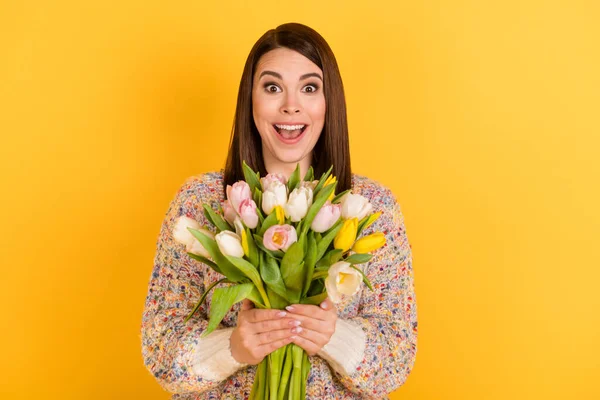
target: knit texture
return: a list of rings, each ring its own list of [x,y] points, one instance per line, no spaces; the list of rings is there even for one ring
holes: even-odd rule
[[[372,283],[374,292],[363,285],[355,296],[346,298],[337,305],[339,323],[333,338],[318,355],[308,357],[312,365],[308,379],[306,399],[381,399],[404,384],[414,365],[417,351],[417,312],[411,249],[407,236],[400,206],[390,189],[379,183],[362,175],[352,174],[352,192],[367,197],[373,206],[373,212],[382,211],[382,216],[363,232],[364,236],[380,230],[385,234],[387,242],[363,268]],[[141,322],[141,341],[144,364],[164,389],[173,393],[172,400],[213,399],[248,399],[257,366],[238,366],[227,358],[229,367],[218,370],[202,368],[202,357],[207,357],[207,364],[212,364],[215,359],[230,357],[228,346],[223,347],[224,340],[215,339],[222,344],[211,355],[204,351],[197,352],[203,345],[200,336],[207,326],[213,291],[207,295],[205,302],[186,324],[184,320],[209,285],[223,277],[204,264],[189,257],[183,245],[174,241],[172,234],[176,219],[183,214],[214,230],[203,215],[202,202],[216,210],[225,197],[222,188],[223,170],[209,172],[188,178],[179,189],[171,202],[161,227],[157,242],[156,253]],[[364,351],[355,348],[362,340],[349,341],[348,359],[339,358],[339,351],[344,349],[340,343],[344,328],[351,330],[360,327],[364,335]],[[240,303],[236,303],[225,316],[218,329],[235,328]],[[355,360],[357,354],[363,355],[360,361]],[[215,335],[227,335],[226,331]]]

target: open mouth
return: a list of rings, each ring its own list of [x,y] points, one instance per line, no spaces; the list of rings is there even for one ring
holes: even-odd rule
[[[278,136],[286,141],[294,141],[300,137],[305,131],[308,125],[292,125],[294,126],[273,125],[274,130],[277,132]]]

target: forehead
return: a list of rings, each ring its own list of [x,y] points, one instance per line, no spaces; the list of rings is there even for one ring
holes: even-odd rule
[[[255,71],[255,78],[257,78],[261,72],[267,70],[276,72],[282,75],[284,79],[296,79],[301,75],[311,72],[318,72],[322,73],[321,69],[315,64],[303,55],[293,50],[286,48],[278,48],[263,54],[257,63]]]

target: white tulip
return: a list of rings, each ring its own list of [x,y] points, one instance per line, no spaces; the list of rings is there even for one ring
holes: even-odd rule
[[[179,216],[176,220],[173,230],[174,239],[178,242],[186,246],[186,251],[209,258],[211,256],[208,252],[202,245],[192,234],[187,228],[192,228],[200,231],[213,238],[214,238],[214,234],[208,230],[200,227],[199,223],[197,221],[186,216]]]
[[[314,191],[319,182],[319,180],[314,180],[312,181],[303,181],[300,183],[300,187],[304,187],[309,188]]]
[[[230,231],[223,231],[214,236],[220,251],[225,255],[237,257],[243,257],[244,253],[243,248],[241,242],[241,238],[237,234]]]
[[[362,276],[360,272],[351,267],[350,263],[344,261],[340,261],[330,266],[325,283],[326,289],[329,297],[334,303],[338,303],[342,301],[342,295],[352,296],[359,291],[362,280]]]
[[[356,217],[359,221],[367,215],[371,213],[372,209],[371,203],[366,198],[361,195],[353,194],[349,192],[340,199],[340,203],[342,204],[342,208],[341,213],[344,220],[350,219]]]
[[[272,180],[267,189],[263,192],[262,197],[262,210],[266,213],[264,214],[270,215],[274,208],[279,205],[283,207],[287,201],[288,193],[287,186],[278,180]]]
[[[284,208],[285,215],[290,218],[292,222],[297,222],[306,216],[309,208],[312,204],[313,200],[313,191],[309,188],[304,187],[300,187],[293,190]]]

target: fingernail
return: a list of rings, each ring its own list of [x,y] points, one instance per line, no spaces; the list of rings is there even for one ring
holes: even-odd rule
[[[291,341],[292,340],[296,339],[296,336],[290,336]]]
[[[288,314],[287,313],[282,311],[276,314],[278,315],[276,316],[280,317],[284,317]]]
[[[290,306],[286,306],[288,307],[284,307],[289,311],[292,312],[294,311],[294,307]]]
[[[327,309],[327,304],[328,303],[324,302],[320,304],[321,308],[326,309]]]
[[[293,327],[291,331],[294,333],[299,333],[303,330],[302,329],[301,327],[295,327],[294,329]]]
[[[291,321],[289,323],[290,326],[299,326],[301,323],[301,321],[295,320]]]

